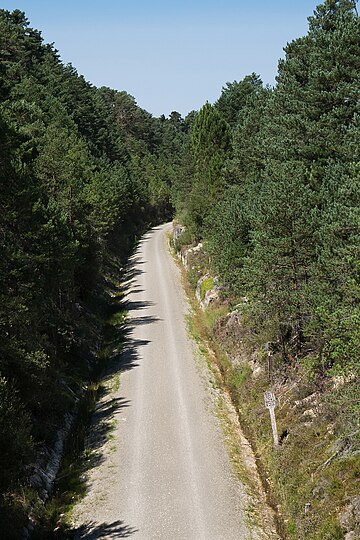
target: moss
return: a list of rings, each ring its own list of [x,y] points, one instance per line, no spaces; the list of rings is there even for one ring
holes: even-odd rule
[[[201,284],[200,287],[200,297],[202,301],[205,299],[205,296],[207,292],[213,289],[214,285],[214,279],[211,277],[207,277],[209,278],[204,279]]]

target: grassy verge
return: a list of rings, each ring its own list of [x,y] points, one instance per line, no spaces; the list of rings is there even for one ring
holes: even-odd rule
[[[275,356],[271,374],[267,370],[265,349],[260,342],[252,340],[245,318],[239,317],[241,339],[236,337],[223,339],[218,329],[220,323],[228,318],[230,308],[220,305],[201,310],[194,299],[194,280],[183,272],[184,285],[193,308],[189,323],[190,330],[204,352],[210,349],[213,353],[208,358],[220,375],[220,382],[229,393],[238,414],[242,428],[254,451],[268,501],[277,512],[278,518],[277,528],[281,537],[291,540],[343,540],[347,531],[352,531],[350,538],[360,538],[358,509],[360,488],[360,460],[355,439],[359,430],[355,412],[359,410],[359,388],[355,381],[343,381],[337,387],[333,380],[313,380],[300,365],[282,366]],[[275,392],[277,399],[276,416],[281,445],[278,449],[274,449],[271,426],[268,411],[264,406],[264,392],[270,388]],[[242,472],[245,483],[252,479]],[[346,427],[346,423],[354,427],[353,431]],[[344,526],[344,515],[348,516]]]
[[[234,470],[247,490],[249,497],[248,507],[246,511],[250,525],[259,525],[261,529],[264,525],[264,508],[259,507],[264,501],[273,511],[274,522],[278,536],[285,538],[284,524],[266,475],[258,454],[255,450],[251,431],[245,417],[239,409],[238,404],[233,398],[232,388],[234,384],[243,384],[247,379],[248,367],[235,371],[227,355],[213,336],[213,329],[217,321],[227,313],[228,308],[224,306],[212,307],[204,311],[198,307],[192,288],[184,276],[184,286],[192,307],[192,312],[188,319],[189,332],[198,344],[200,351],[206,359],[210,370],[215,376],[217,386],[222,389],[222,396],[218,402],[217,413],[222,422],[226,440]],[[244,448],[240,446],[239,433],[236,433],[236,422],[230,419],[231,407],[226,401],[226,395],[233,407],[241,428],[242,433],[250,444],[258,474],[255,476],[251,465],[246,462],[248,456],[244,455]],[[266,497],[259,497],[261,489]]]

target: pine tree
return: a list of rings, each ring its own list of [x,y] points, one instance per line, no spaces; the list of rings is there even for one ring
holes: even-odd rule
[[[257,94],[262,88],[262,82],[258,74],[252,73],[239,82],[235,81],[232,83],[228,82],[225,87],[223,87],[221,95],[216,103],[216,107],[220,112],[223,117],[231,127],[235,127],[238,121],[238,116],[241,110],[247,105],[248,101],[252,96]]]
[[[245,269],[246,279],[257,300],[261,299],[261,310],[266,313],[275,339],[277,333],[281,342],[286,338],[292,354],[300,354],[307,339],[315,340],[321,330],[314,327],[314,314],[317,310],[314,292],[320,285],[321,252],[327,252],[326,241],[333,242],[337,239],[325,234],[323,226],[334,213],[332,207],[339,204],[339,193],[329,179],[334,176],[334,171],[348,170],[348,166],[354,158],[354,146],[348,142],[356,117],[359,82],[358,68],[359,48],[359,21],[352,2],[327,2],[318,8],[310,23],[308,35],[289,44],[286,48],[286,58],[279,63],[278,84],[265,109],[261,132],[264,141],[265,159],[260,161],[258,188],[252,212],[251,236],[253,247]],[[349,176],[342,173],[336,178],[339,185]],[[324,233],[322,238],[318,237],[320,229]]]
[[[195,167],[195,172],[194,181],[190,195],[189,201],[188,216],[190,227],[196,236],[201,236],[203,232],[204,219],[213,205],[213,201],[222,196],[225,188],[224,180],[222,174],[223,167],[226,159],[229,155],[231,150],[231,134],[229,126],[214,106],[206,103],[196,116],[192,132],[192,151]]]

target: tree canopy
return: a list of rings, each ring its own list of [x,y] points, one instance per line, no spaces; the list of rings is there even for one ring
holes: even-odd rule
[[[38,445],[51,442],[65,412],[70,408],[90,371],[91,359],[100,336],[91,311],[91,298],[101,287],[108,260],[115,251],[124,261],[135,238],[150,225],[177,216],[186,227],[192,242],[203,240],[214,276],[218,274],[226,300],[235,303],[246,297],[249,323],[280,354],[283,364],[310,365],[314,376],[360,377],[359,299],[360,287],[359,245],[360,149],[359,99],[360,87],[360,25],[355,0],[325,0],[309,18],[308,34],[288,43],[279,65],[275,88],[264,87],[259,76],[254,73],[225,85],[218,100],[182,117],[177,111],[157,119],[137,105],[135,98],[126,92],[92,85],[70,64],[64,66],[54,45],[46,44],[21,11],[0,10],[0,325],[0,348],[0,531],[6,529],[16,506],[12,493],[24,480]]]

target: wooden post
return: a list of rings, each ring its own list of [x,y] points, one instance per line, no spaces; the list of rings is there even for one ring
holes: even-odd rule
[[[272,377],[272,355],[271,351],[268,351],[267,357],[268,369],[268,379],[269,383],[271,383]]]
[[[270,391],[266,391],[264,394],[265,407],[269,409],[270,416],[273,435],[274,442],[274,446],[277,447],[279,446],[279,442],[277,429],[276,422],[275,413],[276,399],[274,394]]]

